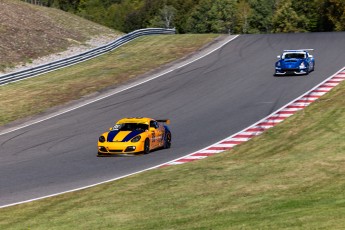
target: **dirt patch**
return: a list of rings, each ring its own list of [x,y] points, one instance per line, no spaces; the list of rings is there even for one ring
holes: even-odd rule
[[[71,14],[56,9],[37,6],[18,1],[8,0],[1,0],[0,5],[0,73],[11,72],[16,68],[30,64],[36,59],[49,56],[49,55],[59,53],[56,57],[41,61],[38,63],[59,59],[64,57],[64,55],[70,56],[71,52],[61,53],[71,47],[72,53],[78,53],[113,40],[121,34],[115,31],[86,20]],[[38,65],[37,60],[33,65]]]

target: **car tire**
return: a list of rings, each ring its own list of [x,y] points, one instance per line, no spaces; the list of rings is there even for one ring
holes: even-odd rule
[[[309,67],[308,65],[308,69],[307,67],[305,75],[309,75],[310,72]]]
[[[172,133],[168,132],[165,137],[164,149],[167,149],[171,147],[171,134]]]
[[[107,156],[99,152],[97,153],[97,157],[102,157]]]
[[[144,143],[144,148],[143,152],[144,154],[148,154],[150,151],[150,143],[149,139],[146,139]]]

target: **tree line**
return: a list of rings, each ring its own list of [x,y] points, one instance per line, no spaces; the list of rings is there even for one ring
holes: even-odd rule
[[[302,0],[22,0],[27,2],[39,4],[49,7],[53,7],[76,14],[87,19],[123,32],[130,32],[137,29],[152,27],[176,28],[179,33],[279,33],[302,32],[345,31],[345,0],[310,0],[306,1]]]

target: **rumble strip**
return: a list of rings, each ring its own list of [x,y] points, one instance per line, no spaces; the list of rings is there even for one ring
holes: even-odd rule
[[[305,94],[291,102],[277,111],[260,121],[256,123],[242,131],[227,138],[217,143],[178,159],[169,162],[165,164],[158,166],[160,167],[164,167],[181,164],[205,158],[212,155],[228,150],[230,150],[235,146],[247,141],[254,137],[259,135],[269,128],[273,127],[279,123],[292,115],[298,111],[303,109],[315,101],[328,92],[336,86],[345,79],[345,67],[339,71],[335,74]]]
[[[198,151],[166,163],[143,170],[109,180],[63,192],[49,195],[33,199],[0,206],[0,209],[3,208],[39,200],[46,198],[51,197],[92,187],[102,184],[117,180],[146,171],[153,169],[186,163],[205,158],[212,155],[231,149],[235,146],[247,141],[254,137],[259,135],[268,129],[272,127],[298,111],[303,109],[313,102],[315,101],[339,84],[345,79],[345,66],[341,70],[302,96],[289,103],[284,107],[273,113],[267,117],[240,132],[229,137],[217,143]]]

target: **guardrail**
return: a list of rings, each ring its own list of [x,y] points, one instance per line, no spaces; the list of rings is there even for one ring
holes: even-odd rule
[[[70,57],[45,64],[23,70],[16,72],[7,74],[0,76],[0,86],[13,82],[19,81],[28,78],[40,75],[49,72],[72,65],[88,60],[103,54],[109,52],[134,39],[138,37],[146,35],[167,34],[175,34],[175,29],[151,28],[147,28],[134,31],[123,36],[119,38],[114,41],[107,44],[80,54],[76,55]]]

